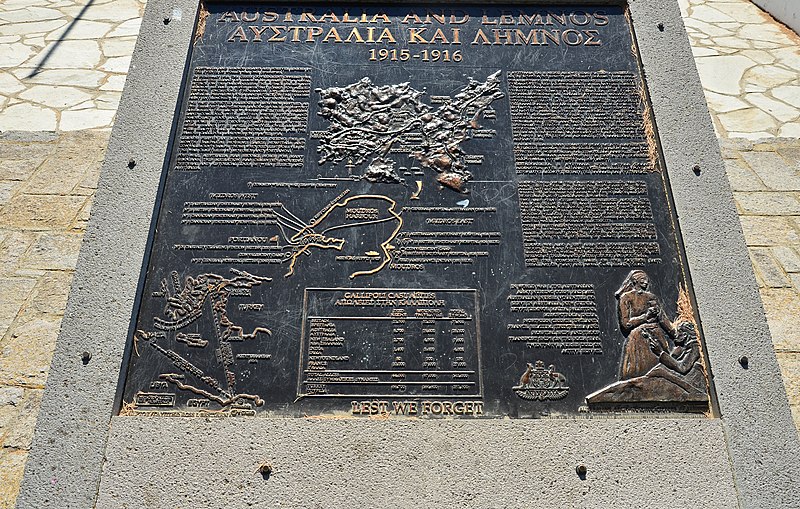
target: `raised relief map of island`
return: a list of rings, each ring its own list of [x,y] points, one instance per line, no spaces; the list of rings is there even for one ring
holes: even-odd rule
[[[400,418],[529,418],[654,413],[695,415],[712,413],[704,344],[627,13],[617,6],[415,6],[207,3],[199,11],[170,151],[129,342],[119,408],[121,415]]]

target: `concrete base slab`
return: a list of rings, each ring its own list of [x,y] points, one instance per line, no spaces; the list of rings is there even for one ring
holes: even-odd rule
[[[336,507],[525,508],[611,507],[618,508],[731,508],[737,505],[732,472],[726,452],[722,422],[708,419],[602,420],[369,421],[316,419],[205,419],[123,417],[113,418],[97,509],[223,507],[230,509],[257,507],[328,508]],[[261,463],[269,463],[274,470],[267,480],[257,471]],[[588,467],[584,480],[575,471],[580,463]]]

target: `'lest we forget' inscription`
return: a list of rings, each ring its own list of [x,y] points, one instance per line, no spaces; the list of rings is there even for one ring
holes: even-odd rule
[[[199,14],[179,115],[129,349],[121,413],[290,416],[534,417],[615,411],[709,411],[709,392],[702,344],[629,21],[622,7],[524,6],[461,7],[211,4]]]

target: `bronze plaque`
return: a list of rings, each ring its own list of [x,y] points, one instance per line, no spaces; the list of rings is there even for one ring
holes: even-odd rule
[[[500,6],[259,4],[207,3],[199,16],[164,180],[130,345],[120,405],[121,414],[298,416],[512,418],[636,412],[709,412],[708,372],[670,196],[629,20],[622,6]]]

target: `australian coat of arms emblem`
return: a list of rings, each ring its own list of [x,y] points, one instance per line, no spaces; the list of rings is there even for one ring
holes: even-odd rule
[[[569,388],[566,384],[566,379],[562,374],[555,371],[555,366],[551,365],[545,369],[544,361],[538,360],[535,364],[527,363],[527,368],[520,380],[519,384],[511,388],[520,398],[528,400],[536,400],[540,401],[551,400],[558,400],[567,396]]]

